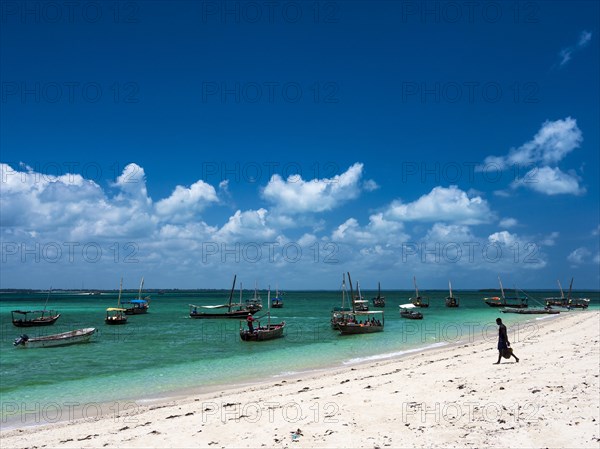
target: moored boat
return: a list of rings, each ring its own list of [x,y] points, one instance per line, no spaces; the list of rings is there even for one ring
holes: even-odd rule
[[[105,323],[108,325],[122,325],[127,324],[127,318],[125,314],[126,309],[121,307],[122,282],[122,278],[121,278],[118,298],[117,307],[106,308],[106,314]]]
[[[560,312],[559,310],[555,309],[549,307],[536,309],[537,308],[510,308],[509,307],[501,309],[501,312],[506,313],[529,314],[559,314]]]
[[[261,326],[259,320],[255,320],[250,317],[248,319],[252,324],[252,328],[244,329],[243,324],[245,322],[240,322],[240,338],[244,341],[265,341],[283,337],[284,335],[285,321],[279,322],[281,323],[272,324],[270,320],[270,305],[271,301],[270,294],[270,288],[269,286],[268,295],[268,305],[269,309],[267,313],[267,322],[266,326]],[[257,326],[255,329],[252,323],[257,322]]]
[[[53,310],[47,310],[47,305],[52,289],[50,287],[43,310],[15,310],[11,311],[11,316],[12,324],[16,327],[32,327],[53,325],[57,321],[60,316],[60,314]]]
[[[233,285],[230,292],[228,304],[201,306],[190,304],[190,312],[189,314],[190,318],[199,319],[215,319],[228,318],[237,319],[246,317],[249,313],[253,314],[257,311],[243,307],[241,303],[241,297],[242,291],[240,288],[240,304],[232,304],[233,295],[235,287],[237,275],[234,275]],[[199,311],[198,309],[207,310],[215,310],[224,309],[227,308],[227,312],[209,312]]]
[[[138,293],[138,297],[139,298],[122,303],[131,305],[125,308],[125,315],[133,315],[144,314],[148,312],[149,304],[149,296],[142,298],[142,291],[144,283],[144,279],[142,276],[141,282]]]
[[[372,302],[374,307],[382,308],[385,307],[385,297],[381,296],[380,283],[379,281],[378,283],[378,293],[377,297],[372,298]]]
[[[94,328],[85,328],[57,334],[39,337],[35,337],[31,338],[26,335],[22,335],[13,342],[14,346],[21,348],[55,347],[88,342],[92,336],[97,330]]]
[[[451,281],[449,281],[449,296],[445,298],[445,303],[446,307],[452,308],[456,308],[459,307],[459,298],[454,296],[452,290]]]
[[[384,311],[362,311],[356,309],[356,302],[361,300],[356,300],[353,291],[350,273],[348,273],[348,277],[350,286],[352,302],[352,310],[341,312],[341,319],[337,324],[337,328],[340,332],[340,335],[347,335],[373,333],[384,331]],[[360,291],[357,297],[360,298]]]
[[[415,289],[415,297],[410,298],[411,303],[416,307],[425,308],[429,307],[429,298],[424,296],[421,296],[418,289],[416,281],[416,276],[413,276],[413,280]]]
[[[402,318],[411,319],[423,319],[423,315],[420,311],[411,310],[415,308],[418,307],[411,303],[407,303],[409,304],[404,304],[399,306],[400,310],[400,315]]]
[[[502,283],[499,275],[498,278],[502,297],[488,297],[484,298],[484,302],[491,307],[499,307],[522,308],[528,308],[528,303],[527,298],[519,298],[518,296],[506,298]]]

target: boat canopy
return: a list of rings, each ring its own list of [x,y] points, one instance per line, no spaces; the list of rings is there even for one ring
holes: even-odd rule
[[[127,309],[119,308],[107,308],[106,311],[108,312],[115,311],[119,311],[123,312]]]
[[[399,306],[400,308],[405,309],[410,309],[418,307],[411,303],[408,304],[403,304]]]
[[[230,307],[229,304],[216,305],[200,306],[199,306],[191,304],[188,306],[195,308],[211,309],[228,308]],[[232,306],[234,305],[233,303]]]
[[[129,303],[134,304],[147,304],[148,301],[146,300],[141,300],[137,299],[139,300],[133,300],[129,301]]]
[[[383,311],[358,311],[352,312],[351,310],[349,311],[341,311],[340,313],[346,314],[357,315],[366,315],[383,314]]]

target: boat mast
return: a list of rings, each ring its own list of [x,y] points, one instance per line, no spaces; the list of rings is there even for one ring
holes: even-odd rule
[[[413,276],[413,281],[416,293],[416,298],[419,298],[419,292],[416,281],[416,276]]]
[[[559,287],[559,288],[561,292],[561,299],[564,299],[564,293],[561,285],[560,280],[557,279],[557,280]]]
[[[346,288],[345,276],[345,273],[343,273],[342,292],[342,310],[345,306],[345,302]]]
[[[380,282],[378,282],[378,294],[377,298],[379,299],[381,297],[380,292]]]
[[[502,283],[500,279],[500,276],[498,276],[498,278],[500,286],[502,298],[505,299],[505,296],[503,287]]]
[[[348,277],[350,286],[351,294],[352,308],[352,312],[355,313],[355,304],[354,299],[353,288],[351,280],[350,274],[348,271]]]
[[[143,288],[144,280],[144,279],[142,276],[141,283],[139,289],[138,295],[138,299],[141,300],[141,292]]]
[[[123,278],[121,276],[120,285],[120,286],[118,298],[118,307],[120,308],[121,295],[122,291],[122,282]]]
[[[234,275],[233,285],[232,286],[229,297],[228,312],[231,312],[232,300],[234,290],[237,276],[238,275]]]
[[[449,288],[450,298],[453,298],[452,290],[451,281],[449,281]]]
[[[573,279],[575,278],[572,278],[570,283],[568,295],[567,299],[570,300],[571,298],[572,289]]]
[[[268,323],[267,330],[270,330],[270,310],[271,306],[270,293],[270,286],[269,284],[268,291],[268,314],[267,312],[268,319]]]
[[[49,291],[47,297],[44,307],[43,311],[45,312],[46,310],[47,304],[52,290],[52,286],[51,286]]]

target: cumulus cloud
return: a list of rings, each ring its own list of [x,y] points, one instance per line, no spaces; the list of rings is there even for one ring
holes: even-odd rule
[[[465,224],[478,224],[490,222],[494,215],[491,211],[486,200],[479,196],[471,197],[456,186],[445,187],[434,187],[431,192],[410,203],[403,203],[399,200],[393,201],[385,212],[386,217],[400,221],[441,221]]]
[[[333,232],[331,238],[335,242],[344,242],[365,245],[373,245],[380,244],[385,246],[398,245],[409,237],[403,231],[403,224],[399,222],[387,220],[382,213],[370,215],[368,224],[362,227],[355,218],[350,218],[336,228]]]
[[[171,221],[184,221],[189,220],[209,205],[218,201],[218,198],[214,187],[200,180],[193,184],[188,188],[178,185],[170,196],[157,202],[155,206],[157,214],[162,217],[167,218]]]
[[[531,169],[522,179],[514,181],[511,185],[512,188],[525,187],[546,195],[557,195],[561,194],[582,195],[587,190],[579,185],[580,178],[574,172],[566,173],[557,168],[553,168],[545,166],[545,167]]]
[[[269,213],[266,209],[261,208],[257,210],[249,210],[245,211],[237,210],[234,215],[230,217],[228,221],[215,233],[214,238],[218,240],[229,241],[233,241],[241,239],[256,239],[269,240],[276,237],[276,230],[270,227],[267,221]]]
[[[510,149],[508,155],[504,156],[490,156],[485,159],[483,165],[477,167],[477,170],[482,170],[486,167],[492,166],[501,170],[514,166],[524,167],[539,163],[546,165],[557,163],[561,160],[569,153],[580,146],[583,139],[581,130],[578,128],[576,120],[568,116],[567,118],[554,121],[547,121],[543,123],[541,128],[532,139],[519,147]]]
[[[362,176],[363,168],[363,163],[355,163],[345,172],[330,178],[317,179],[306,181],[297,175],[293,175],[284,180],[278,174],[274,174],[262,192],[262,196],[282,211],[288,214],[293,214],[311,212],[321,212],[331,210],[340,205],[359,196],[361,189],[360,181]],[[369,188],[373,188],[376,184],[372,182]]]
[[[587,248],[583,247],[579,247],[571,252],[567,257],[567,261],[571,263],[571,264],[575,266],[584,264],[589,257],[591,256],[591,252]]]

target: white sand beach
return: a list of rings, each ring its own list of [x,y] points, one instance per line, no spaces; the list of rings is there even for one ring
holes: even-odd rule
[[[107,414],[100,419],[75,420],[1,431],[1,448],[203,447],[224,448],[253,447],[340,448],[427,447],[600,448],[599,362],[600,358],[600,311],[572,311],[549,319],[535,320],[519,336],[508,326],[512,345],[521,362],[503,359],[501,365],[493,365],[497,358],[496,341],[480,339],[392,359],[335,368],[322,372],[287,377],[242,388],[214,391],[152,405],[125,407],[128,412]]]

